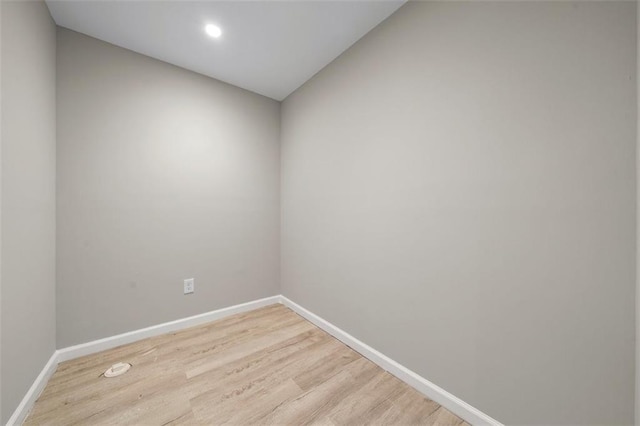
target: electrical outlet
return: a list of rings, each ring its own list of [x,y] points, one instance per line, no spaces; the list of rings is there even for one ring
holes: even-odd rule
[[[194,293],[194,284],[195,286],[194,279],[192,278],[188,279],[185,279],[184,282],[184,294],[189,294]]]

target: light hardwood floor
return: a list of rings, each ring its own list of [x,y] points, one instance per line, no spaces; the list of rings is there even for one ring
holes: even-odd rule
[[[467,425],[463,421],[436,403],[430,400],[334,338],[282,305],[274,305],[233,316],[201,326],[144,340],[60,364],[26,420],[25,425],[68,425],[75,424],[98,425],[133,424],[155,425],[202,424],[274,424],[299,425],[306,424],[343,425],[382,424]],[[119,361],[132,363],[130,371],[116,378],[106,378],[101,375],[108,367]]]

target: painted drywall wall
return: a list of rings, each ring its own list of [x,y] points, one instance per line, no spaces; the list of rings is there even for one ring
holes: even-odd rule
[[[282,293],[505,424],[631,424],[634,416],[636,9],[634,2],[411,2],[404,6],[284,101],[282,108],[282,249]]]
[[[55,350],[55,92],[56,30],[46,5],[41,1],[25,2],[2,1],[1,44],[2,69],[1,82],[1,180],[2,228],[0,273],[2,285],[1,312],[1,353],[2,423],[6,422]]]
[[[279,293],[279,102],[62,28],[58,32],[57,230],[57,314],[58,347],[64,347],[272,295]],[[195,278],[195,294],[183,295],[183,282],[187,278]]]
[[[0,99],[0,422],[4,422],[2,406],[3,405],[2,400],[2,339],[1,335],[2,329],[2,316],[1,312],[2,306],[1,299],[2,301],[2,276],[1,272],[2,256],[1,246],[2,236],[1,230],[2,216],[1,211],[2,213],[2,175],[1,171],[2,167],[2,130],[1,132],[2,124],[2,103]],[[2,85],[2,56],[1,52],[2,40],[2,2],[0,2],[0,97],[1,99]]]
[[[1,272],[2,262],[2,243],[1,245],[2,237],[2,213],[1,215],[2,209],[2,175],[1,171],[2,167],[2,130],[1,132],[2,124],[2,102],[0,101],[0,422],[4,421],[2,406],[2,340],[1,334],[2,330],[2,316],[1,312],[2,306],[2,276]],[[1,52],[2,40],[2,2],[0,2],[0,99],[2,95],[2,56]]]
[[[637,38],[636,47],[636,89],[637,103],[636,142],[636,304],[635,308],[636,334],[636,349],[635,402],[635,425],[640,424],[640,314],[640,252],[637,247],[640,243],[640,174],[638,170],[640,167],[640,75],[639,71],[640,69],[640,30],[639,26],[640,20],[640,7],[637,7],[636,28],[636,34]]]

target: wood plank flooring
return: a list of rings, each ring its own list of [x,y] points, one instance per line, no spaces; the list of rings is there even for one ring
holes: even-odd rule
[[[26,420],[25,425],[106,425],[135,424],[154,425],[255,424],[300,425],[304,424],[331,425],[391,424],[396,425],[467,425],[463,421],[290,310],[278,304],[181,331],[151,338],[60,364]],[[116,378],[104,378],[101,373],[118,361],[132,363],[130,371]]]

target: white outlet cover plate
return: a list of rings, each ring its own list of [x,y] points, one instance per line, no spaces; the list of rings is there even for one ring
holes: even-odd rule
[[[184,294],[189,294],[194,293],[194,279],[192,278],[190,279],[185,279],[184,282]]]

